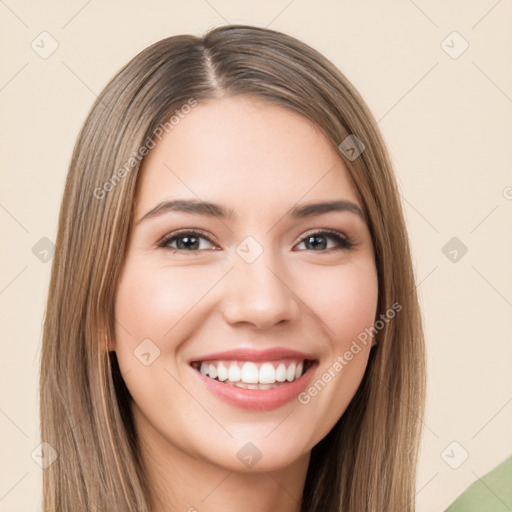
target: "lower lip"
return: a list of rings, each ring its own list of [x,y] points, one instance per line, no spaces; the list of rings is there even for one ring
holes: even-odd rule
[[[313,372],[317,364],[313,365],[298,379],[268,390],[255,390],[247,389],[224,383],[214,379],[205,376],[196,369],[193,370],[212,393],[225,402],[240,409],[255,411],[266,411],[278,408],[286,404],[292,400],[306,388],[312,377]]]

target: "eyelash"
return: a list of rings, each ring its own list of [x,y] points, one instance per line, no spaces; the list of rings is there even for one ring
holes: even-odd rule
[[[325,238],[334,239],[339,245],[338,247],[317,251],[310,251],[313,252],[327,252],[352,249],[356,244],[347,236],[333,230],[324,229],[324,230],[315,231],[307,234],[300,240],[299,244],[304,242],[308,238],[321,235],[330,235]],[[171,250],[173,254],[178,252],[185,253],[196,253],[202,250],[189,250],[173,248],[168,247],[168,244],[176,239],[183,238],[190,235],[208,240],[209,243],[213,244],[209,237],[197,230],[183,230],[167,236],[158,243],[158,247]]]

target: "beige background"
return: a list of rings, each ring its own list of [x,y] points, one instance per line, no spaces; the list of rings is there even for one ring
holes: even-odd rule
[[[3,63],[0,73],[2,184],[0,195],[0,219],[3,254],[0,275],[0,303],[2,310],[0,376],[0,437],[1,441],[0,512],[38,511],[42,471],[30,456],[39,443],[37,381],[42,319],[51,265],[34,256],[32,248],[43,236],[55,241],[58,210],[73,142],[93,100],[115,72],[139,51],[161,38],[180,33],[202,34],[206,29],[225,23],[248,23],[281,30],[307,42],[330,58],[357,87],[376,116],[390,149],[399,180],[411,238],[426,327],[429,377],[427,409],[418,477],[418,512],[443,511],[461,491],[512,453],[511,286],[512,241],[510,223],[512,206],[511,143],[512,139],[511,2],[491,0],[466,2],[413,0],[343,2],[294,0],[246,2],[220,0],[115,2],[111,0],[29,2],[20,0],[1,0],[0,34]],[[455,236],[469,249],[453,263],[441,250]],[[58,49],[45,60],[31,47],[32,40],[39,52],[52,48],[50,36],[38,36],[45,30],[58,42]],[[457,58],[451,58],[463,48],[465,39],[470,47]],[[470,456],[456,469],[451,468],[461,462],[465,450]]]

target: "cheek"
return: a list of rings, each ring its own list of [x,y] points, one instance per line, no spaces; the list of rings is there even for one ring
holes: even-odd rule
[[[311,420],[316,426],[314,430],[317,435],[324,436],[341,416],[351,401],[359,386],[366,369],[371,347],[371,339],[365,331],[374,325],[378,299],[378,284],[376,270],[372,262],[364,265],[345,265],[333,270],[318,273],[307,293],[311,310],[316,312],[321,325],[322,344],[326,349],[326,357],[318,369],[316,378],[299,398],[299,402],[311,411],[322,411],[322,414],[311,413]],[[322,419],[312,419],[317,416]]]
[[[332,267],[319,269],[305,281],[301,283],[302,287],[301,296],[305,298],[310,310],[315,312],[325,327],[324,331],[330,339],[331,348],[339,350],[350,344],[351,340],[367,328],[373,325],[377,311],[378,293],[378,285],[376,269],[372,261],[343,265],[336,268]]]
[[[332,321],[333,329],[336,333],[336,337],[340,345],[340,349],[344,348],[348,340],[354,339],[362,332],[374,323],[377,310],[378,292],[377,279],[374,272],[368,272],[363,274],[359,273],[354,273],[344,276],[337,288],[332,290],[329,312]]]
[[[117,288],[115,303],[116,329],[115,348],[121,372],[132,397],[138,406],[154,425],[159,425],[161,421],[161,411],[169,407],[169,396],[173,397],[172,404],[186,418],[194,413],[194,403],[175,379],[171,375],[182,381],[181,369],[176,367],[173,360],[181,343],[189,338],[197,326],[191,319],[200,309],[199,301],[214,284],[213,276],[208,277],[200,272],[192,272],[186,268],[171,268],[159,265],[150,266],[144,261],[133,258],[127,260]]]
[[[125,331],[119,329],[121,338],[117,340],[126,339],[126,331],[131,333],[132,342],[140,341],[145,338],[153,339],[158,344],[165,339],[169,341],[169,332],[173,331],[172,338],[176,338],[175,334],[188,323],[180,321],[188,314],[192,314],[192,310],[212,285],[212,276],[202,276],[200,272],[187,272],[183,269],[155,268],[148,268],[143,265],[134,262],[127,265],[120,280],[116,295],[115,308],[116,319],[121,326],[125,327]]]

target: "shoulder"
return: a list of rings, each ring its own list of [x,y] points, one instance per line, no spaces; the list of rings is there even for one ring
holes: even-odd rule
[[[503,512],[512,510],[512,455],[498,466],[468,487],[449,507],[445,512]]]

